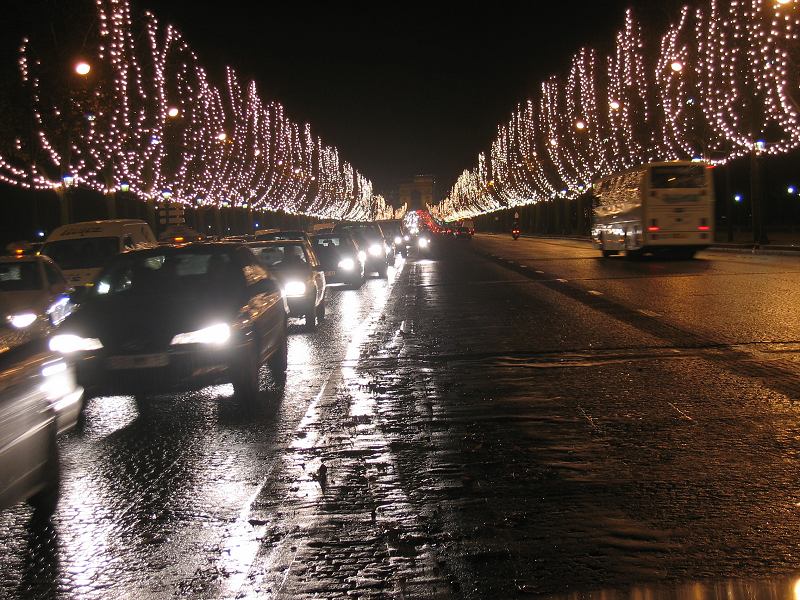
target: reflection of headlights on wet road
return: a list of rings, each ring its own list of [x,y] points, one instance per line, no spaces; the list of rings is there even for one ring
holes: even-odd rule
[[[359,251],[358,253],[358,257],[360,261],[362,263],[366,261],[367,256],[365,252],[363,251]]]
[[[231,334],[230,327],[226,324],[220,323],[196,331],[178,334],[173,337],[170,345],[189,344],[210,344],[221,345],[228,341]]]
[[[284,292],[287,297],[296,297],[305,295],[306,291],[306,287],[305,283],[298,281],[290,281],[285,284],[284,288]]]
[[[9,315],[8,320],[12,326],[18,329],[23,329],[28,327],[34,323],[37,318],[36,314],[32,313],[18,313],[20,314]]]
[[[346,258],[339,261],[338,266],[340,269],[349,271],[355,269],[355,261],[351,258]]]
[[[429,246],[429,242],[428,238],[420,237],[418,241],[418,244],[419,248],[426,248]]]
[[[85,338],[72,334],[59,334],[52,337],[48,343],[50,350],[64,354],[68,354],[80,351],[88,351],[101,349],[103,346],[99,339],[93,338]]]
[[[369,247],[369,252],[371,256],[377,257],[381,256],[384,254],[384,250],[380,244],[373,244],[373,245]]]

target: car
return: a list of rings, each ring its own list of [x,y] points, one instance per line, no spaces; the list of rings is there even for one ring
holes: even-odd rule
[[[267,230],[265,231],[257,232],[255,236],[255,241],[269,241],[276,240],[280,241],[291,240],[309,241],[309,236],[305,231],[297,230]]]
[[[462,226],[456,228],[453,233],[454,237],[458,239],[464,239],[471,240],[473,234],[471,232],[469,228]]]
[[[312,246],[319,261],[325,271],[326,283],[345,283],[354,288],[360,287],[365,282],[365,272],[366,252],[361,249],[347,232],[336,232],[315,234],[311,239]]]
[[[261,262],[262,266],[270,271],[281,284],[288,306],[290,316],[305,318],[306,329],[313,329],[325,317],[326,283],[324,269],[318,260],[309,242],[305,240],[276,240],[272,241],[252,242],[247,245]]]
[[[34,509],[34,517],[47,518],[55,511],[59,497],[60,465],[56,438],[58,433],[75,426],[79,410],[73,410],[81,405],[83,391],[75,382],[75,376],[71,365],[61,357],[47,350],[40,339],[0,351],[0,509],[4,509],[26,500]]]
[[[0,346],[5,346],[1,341],[10,335],[32,334],[37,335],[45,333],[48,329],[61,323],[73,308],[68,295],[70,287],[63,274],[56,264],[46,256],[19,254],[20,255],[0,257],[0,339]]]
[[[76,286],[91,283],[108,260],[125,250],[150,247],[155,247],[157,243],[150,226],[144,221],[132,219],[117,219],[113,220],[82,222],[58,227],[47,238],[40,252],[49,257],[61,268],[70,284]]]
[[[389,259],[389,249],[379,229],[375,229],[365,225],[346,225],[341,227],[337,227],[336,231],[346,232],[366,254],[365,267],[365,274],[376,273],[381,277],[387,277],[388,273]]]
[[[397,220],[379,221],[378,223],[385,236],[387,241],[394,247],[395,251],[406,257],[408,253],[410,237],[403,226],[402,220]]]
[[[113,258],[101,273],[95,286],[79,288],[75,293],[80,307],[65,320],[49,341],[49,349],[75,358],[78,381],[90,395],[129,394],[139,395],[195,389],[218,383],[233,383],[235,395],[252,407],[259,398],[259,374],[262,363],[268,364],[277,382],[282,383],[287,366],[287,311],[280,287],[249,249],[242,244],[219,242],[199,242],[190,244],[130,251]]]

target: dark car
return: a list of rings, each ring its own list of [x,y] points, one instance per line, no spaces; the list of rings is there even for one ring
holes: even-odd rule
[[[327,283],[345,283],[355,288],[359,287],[364,283],[366,254],[357,244],[348,233],[342,232],[338,233],[321,233],[313,236],[311,242],[317,257],[324,269]]]
[[[255,241],[287,241],[291,240],[304,241],[309,241],[309,236],[305,231],[297,230],[264,230],[256,232]]]
[[[453,235],[458,239],[464,239],[471,240],[472,234],[468,227],[457,227],[454,231]]]
[[[237,396],[250,403],[258,398],[260,366],[266,361],[278,380],[282,380],[287,366],[287,314],[280,288],[250,251],[240,244],[220,243],[192,244],[126,252],[112,259],[99,275],[95,287],[80,289],[79,309],[67,318],[50,341],[51,350],[76,356],[78,380],[91,394],[142,394],[200,388],[211,384],[232,382]]]
[[[307,329],[312,329],[325,317],[325,297],[326,281],[324,269],[320,264],[309,242],[301,240],[293,240],[279,241],[252,242],[248,245],[264,267],[273,273],[282,286],[291,316],[304,317]]]
[[[408,256],[408,251],[410,247],[411,237],[404,228],[401,220],[390,220],[388,221],[381,221],[378,223],[381,228],[388,243],[399,253],[404,257]]]
[[[337,231],[341,231],[349,234],[356,243],[366,254],[365,265],[365,273],[377,273],[381,277],[386,277],[388,273],[388,267],[390,263],[390,258],[389,248],[386,243],[382,233],[379,228],[374,228],[366,224],[360,225],[347,225],[337,229]]]

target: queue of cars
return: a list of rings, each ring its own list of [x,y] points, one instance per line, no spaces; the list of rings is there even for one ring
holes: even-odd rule
[[[304,318],[306,329],[313,330],[324,317],[329,284],[340,283],[357,289],[372,272],[384,278],[396,255],[409,253],[402,229],[388,238],[379,224],[337,224],[312,232],[271,230],[219,241],[165,239],[159,244],[144,221],[117,220],[75,224],[55,230],[37,254],[27,254],[18,248],[0,262],[0,509],[27,499],[36,514],[50,516],[58,500],[58,448],[55,435],[76,425],[85,399],[93,395],[128,394],[136,396],[199,388],[218,383],[232,383],[236,397],[248,408],[258,405],[262,365],[266,365],[280,386],[287,371],[289,317]]]

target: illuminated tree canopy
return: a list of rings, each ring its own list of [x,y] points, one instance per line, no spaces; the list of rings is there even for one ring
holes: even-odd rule
[[[508,122],[499,127],[488,154],[479,154],[477,167],[463,172],[445,199],[431,210],[441,219],[452,220],[557,198],[574,198],[586,192],[597,178],[651,161],[701,159],[718,165],[748,154],[779,155],[800,147],[800,123],[798,61],[800,57],[798,0],[713,0],[701,9],[684,8],[678,18],[655,44],[646,45],[643,30],[631,11],[627,11],[623,28],[617,33],[613,52],[601,59],[592,49],[581,49],[572,59],[568,74],[553,76],[541,84],[538,96],[518,106]]]
[[[99,29],[95,40],[89,40],[80,61],[72,66],[70,85],[63,85],[63,77],[52,76],[61,65],[38,54],[30,38],[22,41],[18,70],[31,113],[31,132],[14,138],[11,150],[0,154],[0,181],[32,189],[57,189],[64,184],[78,185],[105,193],[128,192],[144,200],[169,200],[191,206],[217,206],[277,210],[323,218],[362,220],[393,217],[394,211],[374,190],[371,182],[305,126],[292,121],[279,103],[263,101],[254,82],[243,83],[232,68],[227,69],[222,87],[214,84],[187,42],[173,26],[161,24],[151,12],[134,19],[128,0],[95,0]]]

